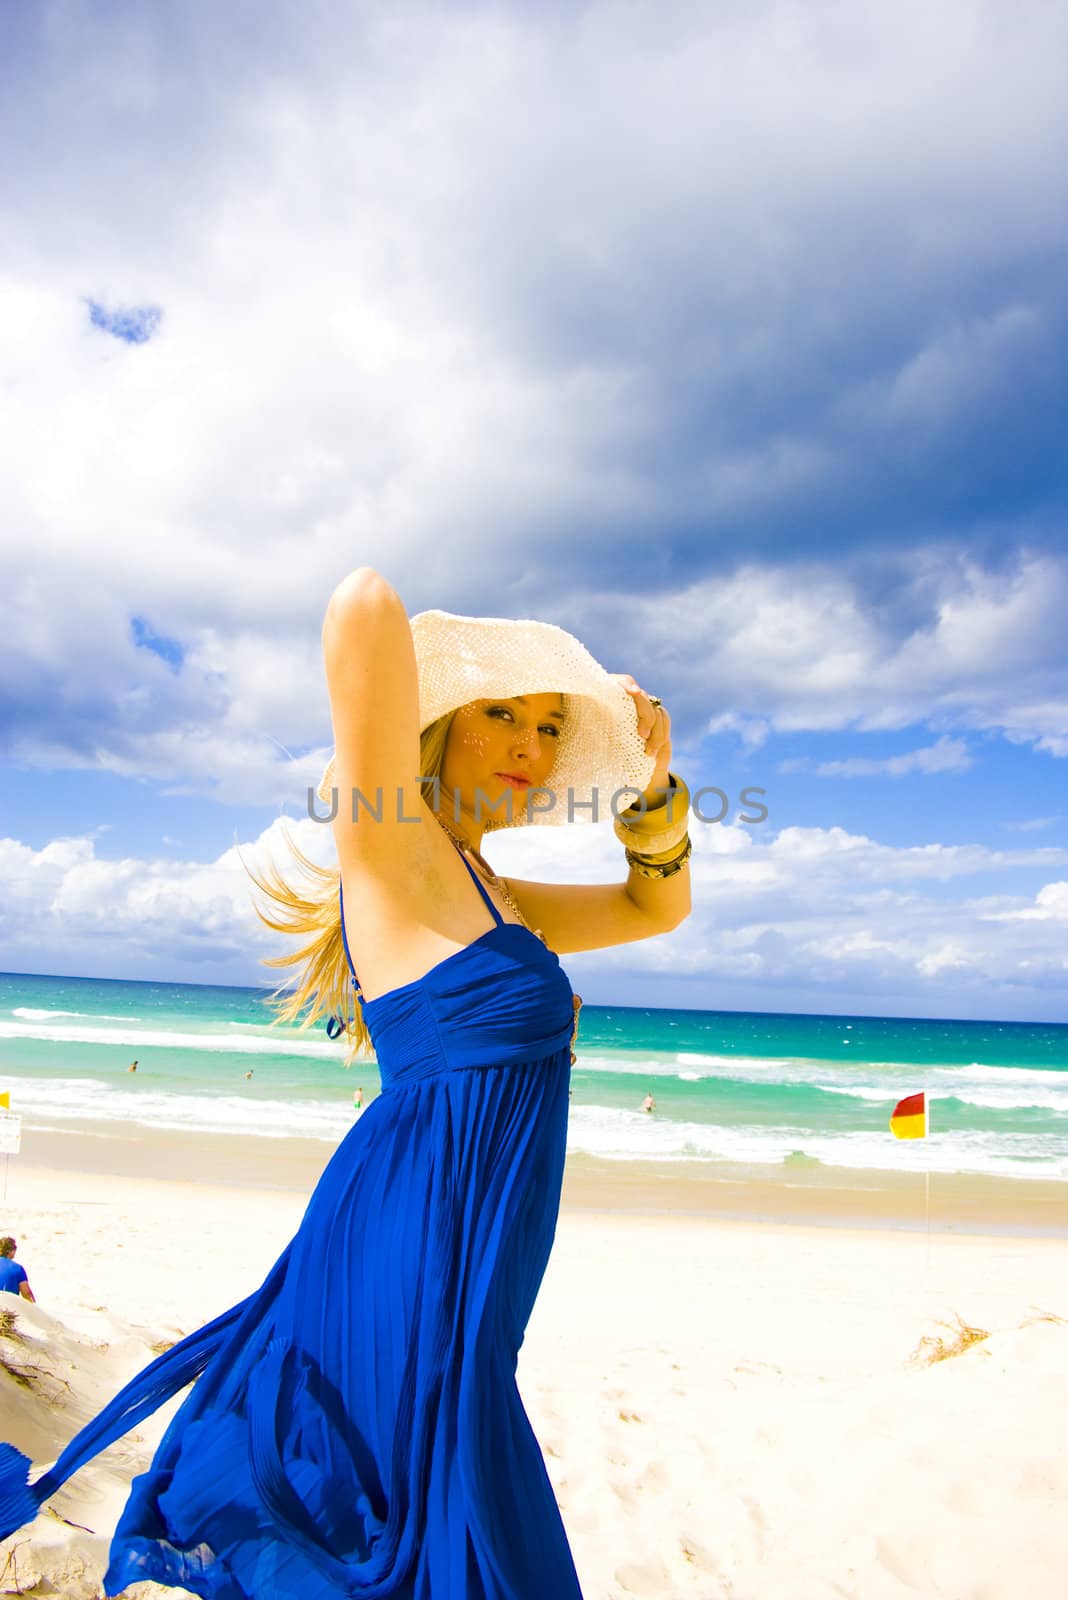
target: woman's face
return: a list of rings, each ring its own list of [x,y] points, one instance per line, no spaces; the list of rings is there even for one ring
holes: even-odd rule
[[[508,820],[508,797],[511,793],[512,816],[524,814],[529,789],[546,785],[553,767],[564,718],[563,696],[555,692],[508,698],[478,700],[458,709],[451,723],[441,773],[442,787],[451,793],[459,792],[462,809],[473,813],[477,789],[481,817],[503,822]]]

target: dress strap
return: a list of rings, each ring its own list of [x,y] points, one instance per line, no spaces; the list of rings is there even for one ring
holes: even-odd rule
[[[476,885],[484,901],[491,912],[497,925],[503,925],[504,921],[488,893],[481,879],[468,859],[465,852],[457,850]]]
[[[339,880],[339,901],[342,937],[344,950],[352,981],[353,986],[358,996],[362,999],[362,992],[359,981],[354,969],[346,935],[343,896],[343,889]]]

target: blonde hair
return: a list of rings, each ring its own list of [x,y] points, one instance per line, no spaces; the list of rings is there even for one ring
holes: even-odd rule
[[[240,856],[250,878],[270,904],[267,909],[255,903],[256,915],[272,930],[305,939],[300,947],[287,953],[263,959],[262,964],[275,968],[300,967],[297,982],[291,987],[282,984],[268,996],[268,1003],[276,1013],[274,1022],[292,1022],[300,1018],[299,1027],[307,1029],[325,1015],[339,1017],[351,1045],[345,1065],[351,1065],[358,1054],[372,1054],[372,1044],[351,979],[343,944],[339,897],[340,868],[321,866],[309,859],[283,826],[286,843],[307,879],[301,886],[290,881],[272,861],[260,875]],[[434,797],[434,779],[440,777],[454,710],[428,726],[420,735],[420,772],[423,798],[431,803]]]

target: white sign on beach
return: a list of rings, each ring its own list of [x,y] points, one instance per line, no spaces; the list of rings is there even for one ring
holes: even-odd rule
[[[5,1155],[18,1154],[20,1150],[22,1119],[19,1115],[0,1114],[0,1153]]]

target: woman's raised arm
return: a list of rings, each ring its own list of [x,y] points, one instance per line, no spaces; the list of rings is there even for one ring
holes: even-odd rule
[[[358,567],[337,586],[328,603],[322,629],[324,663],[335,740],[336,762],[334,783],[338,791],[338,811],[333,826],[342,862],[389,865],[411,849],[424,812],[420,794],[418,678],[412,635],[406,610],[395,590],[373,567]],[[355,790],[367,800],[358,800],[353,821]],[[380,823],[372,811],[381,811]]]

